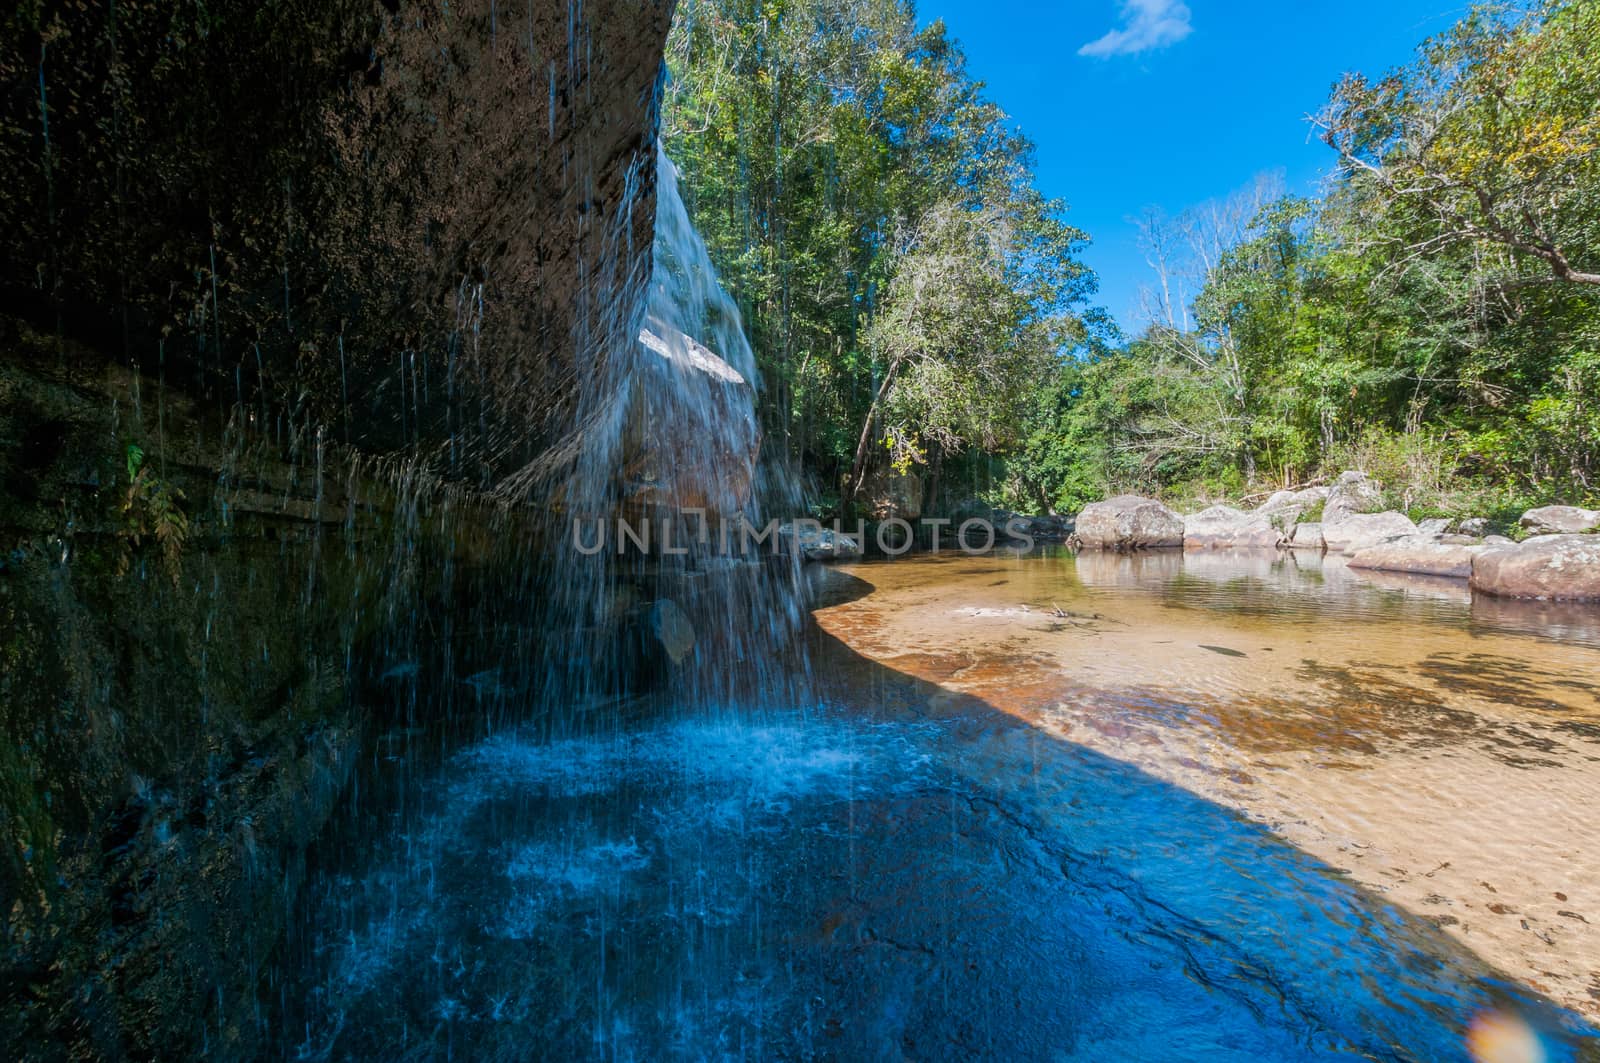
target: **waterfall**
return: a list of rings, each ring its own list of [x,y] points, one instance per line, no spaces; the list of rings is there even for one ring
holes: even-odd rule
[[[581,368],[575,433],[554,451],[565,477],[551,494],[558,502],[550,591],[551,615],[572,627],[570,638],[559,639],[545,695],[559,700],[594,700],[661,687],[677,702],[705,706],[796,693],[807,677],[792,639],[804,616],[797,559],[761,535],[770,519],[792,514],[799,495],[785,473],[759,460],[763,440],[756,411],[757,365],[737,305],[724,288],[680,195],[677,170],[658,145],[656,218],[650,281],[635,324],[612,330],[619,337],[604,364]]]

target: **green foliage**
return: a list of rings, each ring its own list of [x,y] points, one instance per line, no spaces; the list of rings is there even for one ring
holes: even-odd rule
[[[1202,503],[1308,483],[1351,466],[1379,477],[1399,509],[1504,518],[1513,506],[1593,499],[1600,491],[1600,49],[1600,4],[1587,0],[1475,11],[1383,79],[1345,78],[1316,122],[1342,166],[1338,180],[1317,200],[1280,196],[1263,180],[1237,197],[1146,227],[1164,292],[1145,332],[1125,342],[1084,307],[1094,280],[1076,257],[1084,238],[1033,186],[1030,148],[966,72],[961,50],[938,22],[919,30],[910,4],[896,0],[710,0],[683,7],[671,40],[664,137],[682,166],[690,208],[748,322],[763,378],[762,418],[769,445],[812,474],[814,493],[847,506],[868,465],[924,474],[946,506],[968,496],[1010,508],[1072,510],[1115,491],[1136,491]],[[1196,298],[1179,306],[1167,283],[1176,277]]]
[[[133,552],[149,541],[157,548],[163,569],[176,587],[180,578],[182,553],[190,532],[189,520],[181,507],[186,498],[181,489],[158,478],[145,462],[145,453],[138,444],[130,443],[125,448],[125,465],[128,481],[119,508],[122,526],[118,568],[119,574],[125,574],[131,565]]]
[[[1476,12],[1419,50],[1417,62],[1373,83],[1353,75],[1340,84],[1319,123],[1344,164],[1341,180],[1319,201],[1279,198],[1196,252],[1198,294],[1191,308],[1171,308],[1117,355],[1072,371],[1076,381],[1032,436],[1033,470],[1059,504],[1071,505],[1098,491],[1134,488],[1178,498],[1234,497],[1359,467],[1385,482],[1391,505],[1421,515],[1475,513],[1503,520],[1515,507],[1594,498],[1600,488],[1600,224],[1600,3],[1540,4],[1519,13]],[[1150,234],[1157,249],[1196,238],[1193,224]],[[1232,200],[1204,213],[1227,215]]]
[[[1062,348],[1083,332],[1075,314],[1093,287],[1093,276],[1075,257],[1084,235],[1064,222],[1064,207],[1033,188],[1032,149],[966,72],[964,56],[939,22],[919,29],[912,6],[895,0],[702,0],[681,9],[668,46],[669,81],[662,124],[666,147],[682,169],[685,198],[726,285],[740,303],[762,376],[761,416],[769,447],[810,471],[822,496],[843,487],[844,503],[873,463],[931,473],[970,447],[998,453],[1018,444],[1017,426]]]

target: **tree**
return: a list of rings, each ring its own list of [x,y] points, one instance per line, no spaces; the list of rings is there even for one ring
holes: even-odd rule
[[[1518,273],[1516,284],[1544,280],[1600,286],[1600,245],[1596,239],[1594,200],[1600,178],[1600,48],[1600,4],[1579,0],[1568,3],[1545,2],[1522,11],[1479,10],[1422,48],[1417,61],[1374,82],[1357,73],[1345,77],[1316,121],[1327,144],[1339,153],[1347,179],[1370,186],[1375,201],[1394,213],[1396,225],[1383,236],[1416,257],[1466,243],[1488,243],[1510,249],[1518,260],[1535,260],[1548,272],[1542,279]]]
[[[1044,349],[1092,288],[1092,276],[1074,257],[1083,235],[1064,224],[1061,207],[1033,189],[1030,146],[966,71],[964,56],[939,22],[919,29],[911,4],[891,0],[699,0],[683,6],[669,45],[663,133],[667,151],[680,165],[687,205],[749,327],[762,378],[761,415],[772,456],[799,467],[823,493],[853,491],[883,438],[896,439],[895,456],[912,467],[969,444],[1003,447],[1015,433],[1001,430],[1024,377],[1015,364]],[[978,312],[989,331],[956,336],[958,316]],[[1033,373],[1028,386],[1039,387],[1047,374]]]

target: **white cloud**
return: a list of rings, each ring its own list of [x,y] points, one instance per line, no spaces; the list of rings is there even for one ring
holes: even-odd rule
[[[1175,44],[1190,35],[1192,30],[1190,9],[1180,0],[1123,0],[1122,11],[1125,25],[1081,47],[1078,51],[1079,55],[1104,58],[1119,55],[1130,55]]]

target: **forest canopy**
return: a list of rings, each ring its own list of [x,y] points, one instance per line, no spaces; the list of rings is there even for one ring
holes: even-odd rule
[[[919,28],[912,5],[890,0],[700,0],[682,9],[670,42],[663,139],[682,169],[688,206],[745,318],[762,372],[761,414],[772,457],[800,470],[824,510],[857,508],[872,478],[916,476],[931,510],[975,497],[1014,509],[1068,511],[1122,489],[1186,500],[1238,498],[1359,468],[1380,477],[1403,509],[1508,512],[1528,503],[1593,499],[1600,490],[1600,4],[1592,0],[1477,9],[1383,77],[1345,76],[1310,121],[1337,172],[1317,197],[1287,196],[1269,179],[1172,218],[1151,211],[1139,224],[1151,269],[1147,314],[1124,335],[1093,305],[1095,278],[1079,257],[1087,238],[1035,184],[1031,146],[973,76],[942,22]]]

